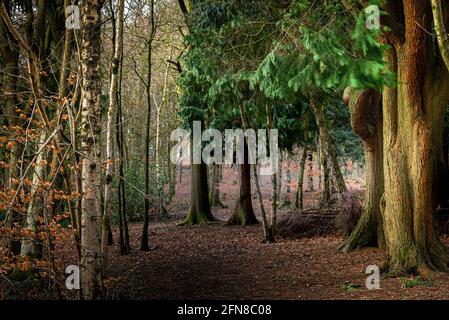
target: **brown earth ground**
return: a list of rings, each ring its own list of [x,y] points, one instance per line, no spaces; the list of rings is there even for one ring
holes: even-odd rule
[[[220,186],[227,209],[213,209],[214,216],[221,220],[218,224],[183,227],[177,225],[188,211],[190,192],[189,174],[187,167],[181,182],[177,184],[175,200],[168,208],[171,219],[154,221],[150,224],[150,252],[138,251],[142,225],[138,223],[129,224],[132,252],[126,256],[120,256],[117,241],[110,251],[109,266],[105,274],[108,299],[449,299],[449,275],[443,274],[436,275],[429,279],[417,279],[407,275],[393,278],[382,274],[379,290],[367,290],[365,286],[366,277],[365,270],[368,265],[380,265],[385,257],[383,251],[375,248],[366,248],[346,255],[336,250],[343,237],[333,235],[292,240],[280,239],[274,244],[262,244],[262,225],[245,227],[225,225],[231,214],[237,189],[235,171],[228,169]],[[8,282],[0,278],[0,299],[4,291],[3,298],[49,298],[41,289],[21,290],[19,286],[10,290]],[[72,243],[58,243],[57,255],[64,257],[62,265],[76,264],[76,254]],[[261,185],[268,213],[271,184],[269,177],[263,177]],[[305,208],[317,207],[319,192],[305,192]],[[346,179],[350,189],[358,194],[363,194],[363,185],[358,179]],[[62,289],[61,297],[67,299],[77,298],[75,292]],[[279,208],[279,214],[301,214],[289,208]],[[252,200],[258,218],[259,210],[257,199]],[[294,178],[291,184],[293,197],[296,182]],[[449,246],[449,237],[443,236],[443,241]],[[114,240],[118,235],[114,229]],[[50,298],[57,298],[53,292]]]
[[[109,298],[116,299],[128,298],[149,299],[449,299],[449,276],[441,274],[428,279],[417,279],[406,275],[400,279],[381,275],[380,290],[368,290],[365,286],[366,275],[365,270],[368,265],[380,265],[384,259],[384,251],[374,248],[367,248],[347,254],[341,253],[337,249],[343,238],[339,236],[314,237],[295,240],[278,239],[275,244],[263,244],[261,225],[245,227],[225,225],[231,214],[236,190],[235,173],[228,169],[219,188],[225,193],[225,202],[229,209],[213,209],[214,215],[222,222],[218,224],[187,227],[176,226],[188,210],[189,185],[188,173],[183,178],[182,183],[177,185],[177,195],[170,209],[173,219],[151,223],[150,239],[152,250],[146,253],[135,250],[128,256],[115,255],[108,273],[115,283],[108,292]],[[133,248],[138,248],[141,224],[131,224],[130,229]],[[315,192],[306,192],[306,207],[313,207],[318,203],[319,194]],[[269,176],[262,180],[264,198],[269,200],[270,188]],[[351,180],[347,182],[355,192],[363,186],[356,180]],[[253,202],[257,217],[259,212],[256,198]],[[287,214],[286,209],[280,209],[280,214]],[[444,242],[449,245],[449,238],[444,237]],[[295,188],[292,182],[292,193]],[[269,203],[266,199],[267,211]]]

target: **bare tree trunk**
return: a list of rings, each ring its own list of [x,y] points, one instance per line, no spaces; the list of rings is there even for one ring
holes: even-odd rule
[[[162,97],[162,101],[159,107],[156,103],[157,112],[156,127],[156,145],[155,149],[156,163],[156,176],[158,192],[159,204],[159,215],[163,216],[167,216],[167,211],[164,207],[164,186],[161,175],[161,167],[162,165],[160,153],[161,135],[161,113],[168,107],[169,103],[169,86],[168,82],[170,66],[167,63],[165,70]],[[174,47],[170,46],[170,51],[169,55],[168,60],[171,61]],[[170,43],[171,45],[172,35],[170,35]],[[170,181],[170,174],[168,174],[168,178]],[[169,166],[168,167],[168,171],[170,171]]]
[[[322,140],[320,138],[320,165],[322,169],[321,171],[322,179],[322,196],[320,204],[320,207],[324,207],[328,205],[330,202],[331,195],[330,194],[330,176],[328,164],[328,160],[324,153]]]
[[[226,206],[221,202],[220,195],[219,187],[220,177],[220,169],[219,165],[215,164],[214,163],[211,167],[210,182],[209,199],[211,207],[218,207],[223,208]]]
[[[449,69],[449,36],[446,30],[444,17],[441,0],[431,0],[432,10],[433,15],[434,19],[434,26],[441,55],[447,68]]]
[[[149,217],[150,203],[149,199],[150,191],[150,174],[149,169],[150,161],[149,157],[150,147],[150,136],[151,114],[151,89],[152,67],[152,44],[154,39],[155,33],[154,4],[154,0],[150,0],[150,35],[147,44],[148,55],[147,56],[148,70],[146,88],[147,92],[147,111],[145,143],[145,192],[146,196],[144,200],[144,221],[141,242],[140,251],[149,251],[148,237]]]
[[[182,159],[179,164],[179,170],[178,183],[182,183],[182,176],[183,170]]]
[[[307,151],[307,156],[308,172],[307,176],[308,180],[308,186],[307,191],[314,191],[313,168],[313,151],[309,148]]]
[[[281,158],[279,164],[279,170],[278,170],[276,179],[277,181],[277,187],[276,191],[278,195],[280,195],[282,191],[282,181],[284,173],[284,170],[282,166],[284,159],[282,152],[281,154]]]
[[[358,134],[364,142],[366,182],[365,195],[365,201],[362,214],[354,230],[340,247],[342,251],[347,252],[361,247],[370,246],[384,247],[385,241],[381,211],[381,201],[384,190],[383,163],[382,110],[381,101],[381,95],[373,90],[359,91],[349,87],[345,92],[345,102],[348,104],[351,116],[351,124],[354,132]]]
[[[30,194],[31,199],[28,205],[28,208],[26,221],[27,229],[31,230],[35,234],[37,230],[39,211],[44,209],[43,204],[44,200],[41,192],[37,192],[39,187],[44,180],[45,169],[44,156],[45,152],[40,147],[44,145],[46,134],[45,130],[42,130],[36,149],[39,153],[36,158]],[[39,259],[42,255],[42,246],[34,239],[27,238],[27,239],[22,240],[21,249],[21,256],[30,255]]]
[[[195,145],[191,134],[191,150],[190,154],[191,172],[191,202],[189,212],[185,219],[179,225],[187,225],[209,223],[217,221],[217,219],[212,214],[209,201],[207,171],[207,165],[203,162],[196,164],[193,163],[193,156]]]
[[[115,163],[114,152],[114,140],[113,129],[116,117],[119,100],[119,71],[122,53],[123,51],[123,36],[124,14],[124,0],[119,0],[117,11],[117,31],[115,37],[115,46],[114,55],[112,60],[109,96],[109,106],[107,116],[106,141],[106,174],[104,190],[104,210],[102,220],[102,245],[103,263],[104,267],[107,266],[109,238],[110,222],[112,215],[112,192],[114,167]],[[115,28],[115,22],[113,27]]]
[[[305,145],[302,152],[299,165],[298,176],[298,180],[296,193],[295,202],[295,207],[301,210],[303,210],[303,190],[305,165],[306,161],[308,147],[309,146]]]
[[[278,197],[276,185],[277,185],[277,174],[275,173],[274,172],[271,176],[272,189],[271,198],[271,233],[272,241],[274,242],[276,232],[277,208],[277,199]]]
[[[276,176],[277,182],[277,193],[279,196],[282,192],[283,173],[283,167],[284,153],[282,152],[280,156],[279,167],[278,171],[277,172],[277,178]]]
[[[240,176],[239,183],[239,193],[236,202],[234,212],[230,219],[228,220],[228,224],[232,224],[249,225],[258,223],[253,210],[251,194],[251,168],[249,162],[248,145],[245,138],[244,145],[244,163],[240,165],[239,172]]]
[[[100,170],[99,162],[100,152],[99,140],[100,132],[100,105],[101,83],[100,71],[101,25],[101,8],[104,1],[94,0],[84,0],[82,6],[81,61],[83,76],[83,88],[81,122],[82,178],[83,195],[81,225],[81,245],[82,249],[81,262],[81,275],[82,297],[86,299],[96,299],[101,298],[103,289],[102,280],[101,237]]]
[[[17,43],[10,33],[2,17],[0,17],[0,52],[1,52],[5,70],[1,84],[2,94],[3,111],[6,117],[7,123],[10,127],[18,125],[18,119],[16,115],[15,108],[17,100],[16,98],[18,74],[19,70],[19,55],[17,49]],[[19,177],[20,173],[19,156],[22,151],[22,145],[16,141],[10,151],[8,163],[9,167],[6,171],[6,187],[13,190],[17,185],[14,181],[13,177]],[[8,231],[2,236],[7,253],[20,254],[20,242],[14,240],[8,236]],[[16,211],[11,211],[10,215],[6,215],[4,223],[6,229],[11,228],[12,224],[16,217]]]
[[[172,164],[170,158],[170,153],[172,146],[172,144],[169,140],[167,143],[167,160],[168,180],[168,184],[169,182],[168,189],[168,193],[166,201],[167,205],[171,203],[176,191],[176,165]]]
[[[124,125],[123,127],[124,120],[123,116],[121,99],[119,99],[118,104],[116,119],[116,138],[117,146],[119,153],[119,160],[118,162],[120,179],[119,180],[119,190],[118,194],[119,200],[119,207],[120,237],[119,241],[120,245],[120,251],[121,255],[126,255],[131,251],[129,236],[129,232],[127,220],[126,201],[126,191],[125,189],[126,185],[123,179],[125,176],[124,167],[126,158],[125,155],[125,146]],[[121,90],[123,63],[123,54],[121,58],[120,68],[120,72],[119,93],[121,98]],[[109,240],[108,240],[111,245],[112,243],[112,233],[108,232],[111,236]]]
[[[286,180],[285,183],[285,194],[284,192],[283,194],[281,190],[281,194],[283,198],[282,202],[283,201],[282,205],[285,206],[290,206],[291,204],[291,189],[290,185],[291,181],[291,163],[289,160],[288,154],[286,151],[285,158],[287,166],[285,173]]]
[[[261,212],[263,231],[264,239],[263,237],[263,242],[266,243],[270,243],[274,242],[274,239],[270,225],[268,221],[266,212],[265,207],[263,203],[263,199],[260,188],[259,177],[258,172],[258,168],[256,164],[252,164],[255,189]]]
[[[164,215],[164,206],[163,208],[164,197],[163,186],[161,174],[160,151],[161,129],[161,125],[160,121],[161,111],[162,106],[157,104],[156,105],[156,130],[155,153],[155,161],[156,177],[156,181],[158,197],[158,213],[160,216]]]
[[[271,135],[269,135],[269,146],[271,158],[271,165],[272,169],[276,169],[271,176],[272,191],[271,194],[271,229],[270,242],[275,242],[275,238],[277,225],[277,201],[278,197],[277,180],[277,174],[282,161],[279,161],[279,159],[275,159],[273,156],[274,149],[278,147],[272,139]],[[267,104],[266,108],[267,116],[267,127],[269,131],[273,128],[274,120],[274,116],[273,111]]]
[[[318,105],[316,101],[311,101],[311,105],[314,111],[316,120],[318,126],[320,137],[320,143],[322,146],[321,150],[326,161],[324,162],[328,165],[329,174],[334,186],[337,193],[340,194],[347,192],[347,190],[340,167],[338,161],[337,157],[333,149],[332,141],[327,125],[324,113],[324,106]]]

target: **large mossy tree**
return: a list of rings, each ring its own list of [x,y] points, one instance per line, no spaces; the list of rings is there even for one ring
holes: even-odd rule
[[[441,244],[433,224],[433,215],[435,211],[437,179],[442,151],[442,138],[443,116],[449,97],[447,89],[448,73],[435,40],[426,30],[432,30],[433,22],[430,2],[417,1],[378,3],[385,12],[382,22],[389,27],[371,31],[365,27],[366,16],[361,3],[352,1],[343,9],[338,1],[325,4],[314,4],[299,0],[293,4],[282,24],[290,31],[284,42],[274,44],[273,49],[261,64],[252,79],[254,85],[272,96],[285,94],[287,88],[305,95],[342,90],[342,86],[349,85],[359,90],[370,89],[378,90],[382,96],[381,102],[382,110],[374,99],[361,109],[352,112],[355,129],[362,130],[365,125],[369,132],[364,137],[367,160],[367,201],[362,219],[344,248],[349,249],[364,245],[384,243],[387,251],[389,270],[394,273],[409,272],[424,273],[429,270],[447,270],[448,256],[447,249]],[[351,103],[352,108],[363,107],[358,95]],[[447,18],[447,6],[442,5],[442,16]],[[336,14],[347,8],[348,16]],[[348,31],[353,35],[350,39],[345,35]],[[332,22],[323,27],[323,20]],[[291,32],[292,26],[297,26],[296,32]],[[350,31],[352,22],[356,27]],[[332,21],[331,16],[339,16]]]
[[[431,30],[435,25],[430,1],[414,1],[394,2],[390,1],[380,7],[385,11],[385,16],[381,21],[383,32],[378,36],[379,41],[389,46],[382,52],[386,70],[395,76],[395,86],[384,86],[381,91],[381,110],[377,111],[379,115],[378,121],[372,125],[383,133],[376,141],[383,140],[383,149],[375,148],[365,141],[369,160],[383,158],[383,163],[372,167],[372,172],[368,176],[368,183],[377,174],[376,170],[383,166],[384,192],[379,204],[379,193],[374,197],[376,201],[372,203],[371,220],[369,210],[365,205],[365,213],[344,249],[350,249],[364,243],[368,232],[359,232],[361,228],[368,227],[380,209],[384,231],[385,243],[388,256],[388,266],[390,271],[394,273],[412,272],[426,274],[431,270],[440,271],[448,271],[449,255],[447,248],[442,244],[435,229],[433,216],[436,210],[437,196],[442,155],[442,138],[444,113],[449,101],[449,92],[445,89],[448,84],[449,74],[442,58],[445,47],[441,41],[439,46],[436,40],[427,30]],[[365,98],[371,93],[355,91],[348,96],[351,108],[369,109],[378,107],[379,103]],[[445,18],[449,17],[449,5],[439,7]],[[349,9],[357,10],[362,8],[362,3],[354,3]],[[360,119],[368,126],[371,119]],[[351,246],[351,241],[359,244]]]
[[[248,81],[250,90],[261,93],[276,104],[290,102],[292,98],[305,100],[317,116],[315,101],[324,97],[332,99],[341,96],[343,89],[349,86],[346,99],[349,104],[353,129],[364,140],[367,180],[366,201],[362,217],[353,233],[341,247],[346,251],[367,245],[380,245],[386,248],[389,270],[394,273],[426,273],[430,270],[448,270],[449,254],[447,249],[440,241],[434,226],[433,216],[439,202],[442,168],[447,168],[443,154],[443,119],[449,100],[448,82],[449,42],[445,27],[449,21],[449,4],[437,0],[375,1],[382,11],[379,29],[367,29],[365,23],[370,17],[364,12],[366,2],[353,0],[320,2],[305,0],[292,1],[250,1],[242,7],[232,6],[233,1],[203,2],[208,5],[201,10],[203,18],[201,24],[220,30],[211,37],[205,48],[211,50],[207,63],[220,52],[222,56],[214,77],[202,74],[203,79],[212,83],[227,73],[240,81]],[[433,29],[438,36],[431,35]]]

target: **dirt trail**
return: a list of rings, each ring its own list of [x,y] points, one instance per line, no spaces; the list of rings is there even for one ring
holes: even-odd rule
[[[319,237],[295,240],[280,240],[274,244],[261,244],[262,230],[260,225],[245,227],[225,225],[225,221],[230,217],[236,190],[235,177],[232,172],[227,172],[225,182],[219,187],[226,194],[225,201],[230,209],[214,209],[214,215],[222,221],[218,224],[188,227],[178,227],[177,222],[188,212],[189,180],[187,174],[183,179],[183,183],[177,186],[177,197],[171,209],[173,220],[151,224],[150,239],[152,250],[146,253],[135,250],[128,256],[124,257],[116,255],[111,259],[112,267],[108,274],[114,284],[109,291],[109,297],[115,299],[126,298],[149,299],[449,299],[449,276],[442,275],[429,281],[407,280],[382,276],[379,290],[366,290],[365,285],[365,270],[368,265],[378,265],[384,260],[384,254],[381,250],[369,248],[348,254],[343,254],[336,249],[342,239],[336,236]],[[141,230],[141,224],[131,224],[130,229],[133,248],[137,248]],[[306,206],[314,205],[318,195],[314,193],[306,193]],[[270,188],[268,179],[262,183],[265,199],[269,199]],[[257,201],[254,201],[254,208],[258,211]],[[413,288],[405,288],[407,283]]]
[[[364,272],[369,264],[379,264],[383,258],[383,253],[376,249],[365,249],[349,254],[339,253],[336,248],[342,239],[333,236],[294,240],[282,240],[274,244],[262,244],[260,226],[242,227],[230,227],[222,224],[196,227],[177,227],[175,222],[153,224],[151,235],[152,251],[145,253],[137,251],[126,257],[115,256],[110,275],[117,278],[118,283],[109,292],[110,298],[165,299],[449,299],[449,277],[445,275],[409,288],[401,287],[404,280],[381,276],[381,290],[368,290],[364,287],[366,276]],[[141,225],[131,225],[132,238],[137,240]],[[351,289],[352,285],[347,285],[344,289],[345,283],[363,286],[359,289]],[[139,244],[135,242],[132,247],[137,248]]]
[[[281,239],[275,244],[261,244],[262,230],[260,225],[247,227],[228,226],[224,223],[231,215],[236,193],[235,173],[230,171],[225,173],[225,181],[220,186],[221,192],[225,194],[224,200],[229,209],[214,209],[214,215],[222,221],[216,224],[180,228],[177,224],[185,215],[189,206],[189,178],[187,173],[183,178],[183,182],[177,186],[177,194],[172,205],[168,208],[171,216],[169,220],[150,223],[150,252],[138,251],[142,225],[138,223],[129,224],[132,252],[126,256],[119,256],[117,229],[114,230],[115,245],[110,251],[109,268],[105,274],[108,299],[449,299],[449,275],[440,275],[428,281],[397,278],[381,277],[380,290],[366,290],[365,285],[365,270],[368,265],[379,265],[384,259],[384,254],[381,250],[369,248],[348,254],[341,253],[336,249],[343,239],[337,236],[330,236],[288,240]],[[72,242],[57,243],[58,256],[64,258],[63,265],[76,264],[76,253]],[[19,291],[20,295],[11,295],[17,298],[48,298],[38,287],[33,290]],[[319,197],[318,193],[306,192],[306,208],[315,205]],[[267,207],[270,195],[270,184],[268,176],[261,184]],[[74,291],[62,290],[63,297],[67,299],[77,298]],[[8,284],[0,277],[0,288],[9,289]],[[258,216],[258,205],[254,198],[254,207]],[[443,242],[449,245],[449,238],[444,237]],[[285,209],[280,209],[280,214],[287,214]],[[293,191],[295,181],[291,183]]]

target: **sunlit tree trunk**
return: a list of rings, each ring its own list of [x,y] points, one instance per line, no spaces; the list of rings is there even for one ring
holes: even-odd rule
[[[405,1],[401,6],[405,28],[405,33],[392,29],[399,37],[390,37],[383,39],[391,44],[391,48],[385,51],[384,56],[389,71],[397,74],[397,88],[385,87],[382,92],[385,190],[383,215],[386,244],[388,254],[390,271],[401,273],[415,272],[426,274],[430,269],[448,271],[449,254],[447,248],[442,245],[434,228],[433,219],[436,192],[434,184],[439,155],[442,149],[442,125],[444,110],[449,100],[447,68],[441,66],[438,55],[434,55],[433,38],[426,31],[432,29],[432,13],[429,1]]]
[[[44,210],[43,205],[44,202],[42,196],[42,192],[37,192],[39,187],[43,185],[46,165],[44,161],[45,150],[39,150],[39,146],[43,146],[45,140],[46,134],[44,130],[42,130],[37,147],[36,152],[39,152],[34,163],[34,169],[30,194],[30,200],[28,207],[26,222],[27,229],[31,230],[34,236],[37,230],[39,212]],[[21,249],[21,256],[30,255],[37,258],[40,258],[42,254],[42,246],[38,243],[37,239],[27,238],[22,240]]]
[[[81,121],[82,178],[82,188],[83,192],[81,226],[81,280],[82,298],[87,299],[96,299],[102,296],[101,232],[100,179],[100,164],[98,163],[100,156],[99,138],[100,134],[100,100],[101,88],[100,65],[101,31],[101,9],[104,1],[96,0],[85,0],[82,4],[81,58],[81,63],[83,74],[82,89],[83,87]]]
[[[383,247],[385,242],[381,212],[381,200],[384,191],[383,170],[383,156],[382,121],[381,98],[380,94],[372,90],[359,91],[349,87],[345,91],[344,101],[348,104],[350,111],[352,128],[361,138],[364,144],[365,158],[365,178],[366,182],[365,193],[365,201],[362,215],[358,222],[357,226],[341,246],[341,249],[346,252],[362,247],[369,246],[376,246]]]
[[[162,105],[156,105],[156,130],[155,153],[155,162],[156,176],[156,180],[158,199],[158,204],[157,206],[159,215],[164,215],[164,208],[163,204],[164,200],[163,184],[162,179],[160,150],[161,136],[161,111]]]

